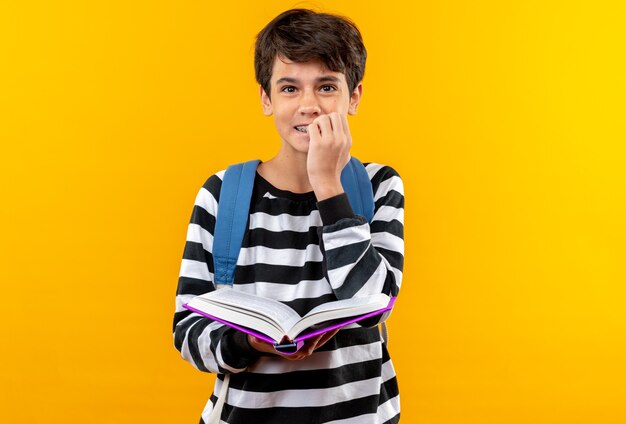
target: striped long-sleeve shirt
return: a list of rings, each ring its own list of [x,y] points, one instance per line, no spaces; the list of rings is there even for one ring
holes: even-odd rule
[[[201,423],[210,415],[225,374],[230,374],[230,382],[221,418],[226,423],[327,423],[342,424],[395,423],[399,421],[400,411],[399,393],[394,368],[376,325],[376,320],[347,326],[305,360],[290,361],[278,356],[258,352],[249,345],[245,334],[187,310],[181,306],[194,296],[214,290],[212,245],[223,170],[209,177],[197,195],[188,229],[177,291],[174,321],[174,341],[183,358],[201,371],[218,373],[214,389],[203,411]],[[391,167],[369,162],[366,167],[374,191],[375,209],[371,224],[353,213],[345,193],[317,203],[314,193],[294,193],[276,188],[257,173],[250,208],[250,214],[235,272],[234,289],[279,300],[303,315],[313,308],[328,301],[382,292],[396,296],[400,290],[404,255],[404,197],[402,179]]]

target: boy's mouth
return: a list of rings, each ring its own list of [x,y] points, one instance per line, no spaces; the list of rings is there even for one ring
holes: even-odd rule
[[[294,128],[298,131],[302,132],[303,133],[308,133],[307,126],[295,126]]]

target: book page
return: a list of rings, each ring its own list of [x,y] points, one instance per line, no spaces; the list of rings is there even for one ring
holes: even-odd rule
[[[370,296],[346,299],[325,303],[314,308],[304,316],[307,317],[320,313],[328,311],[357,308],[367,305],[372,305],[373,310],[381,309],[388,305],[390,298],[388,295],[381,293]]]
[[[269,342],[278,342],[284,338],[285,332],[266,317],[249,314],[244,313],[240,310],[231,309],[215,303],[210,304],[205,302],[192,300],[192,301],[184,305],[184,307],[202,315],[242,331],[256,336]],[[204,310],[196,308],[200,302]],[[210,313],[205,310],[209,309]]]
[[[315,325],[323,322],[362,315],[382,309],[388,306],[391,300],[389,296],[381,293],[374,295],[365,297],[353,298],[329,302],[318,306],[313,309],[291,328],[287,334],[292,340],[303,331]]]
[[[288,328],[291,328],[301,317],[293,310],[279,301],[258,296],[228,288],[213,291],[195,298],[204,302],[217,304],[232,310],[239,310],[243,314],[266,318],[284,330],[285,334]],[[208,306],[202,309],[210,313]]]

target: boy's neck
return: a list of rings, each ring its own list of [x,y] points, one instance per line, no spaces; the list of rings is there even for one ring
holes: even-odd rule
[[[288,152],[284,149],[280,149],[282,150],[273,158],[260,164],[257,170],[261,176],[277,188],[295,193],[305,193],[314,191],[309,181],[307,170],[307,154],[300,152]]]

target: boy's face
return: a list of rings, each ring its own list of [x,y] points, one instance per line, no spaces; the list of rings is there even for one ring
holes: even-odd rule
[[[263,109],[265,116],[273,115],[277,130],[283,142],[283,146],[306,154],[309,146],[309,135],[301,130],[319,116],[335,112],[341,115],[355,115],[362,91],[361,82],[351,94],[344,74],[340,72],[333,72],[327,69],[321,61],[314,61],[298,63],[276,57],[270,83],[271,91],[271,99],[261,86],[260,92]]]

